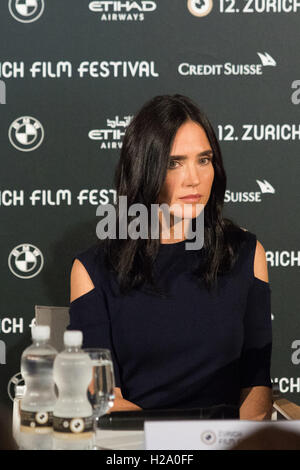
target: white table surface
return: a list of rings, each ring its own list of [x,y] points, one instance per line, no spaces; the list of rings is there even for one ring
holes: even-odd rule
[[[111,450],[144,450],[144,431],[130,431],[108,430],[104,430],[98,429],[97,434],[96,441],[98,446]]]

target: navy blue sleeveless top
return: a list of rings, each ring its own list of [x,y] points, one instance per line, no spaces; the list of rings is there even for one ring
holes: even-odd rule
[[[205,256],[205,250],[185,250],[185,241],[169,244],[160,244],[156,265],[157,278],[169,295],[164,299],[141,289],[135,289],[125,296],[116,295],[117,276],[105,267],[102,249],[97,244],[73,257],[72,265],[76,257],[84,265],[95,287],[70,303],[70,322],[68,329],[82,329],[84,341],[83,347],[99,347],[111,349],[116,384],[121,390],[124,398],[138,405],[143,409],[184,408],[204,407],[222,404],[238,405],[241,388],[261,385],[272,387],[270,376],[272,337],[271,314],[271,289],[269,283],[256,278],[253,271],[257,235],[243,229],[245,240],[234,268],[229,273],[218,277],[218,288],[210,293],[203,284],[197,284],[190,270]]]

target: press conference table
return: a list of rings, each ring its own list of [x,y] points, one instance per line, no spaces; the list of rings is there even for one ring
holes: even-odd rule
[[[192,420],[219,418],[238,418],[238,410],[236,406],[225,404],[203,408],[177,409],[156,409],[139,411],[133,410],[129,411],[115,412],[100,417],[99,422],[99,427],[97,431],[96,441],[98,446],[105,449],[122,450],[141,450],[145,449],[145,441],[144,422],[148,419],[173,421],[194,419]]]
[[[139,431],[123,430],[122,431],[116,430],[106,430],[98,429],[97,434],[96,441],[98,446],[102,447],[109,450],[144,450],[144,430]]]
[[[271,431],[274,442],[270,448],[273,449],[295,449],[300,450],[300,406],[283,398],[279,398],[274,400],[273,401],[273,410],[271,422],[289,423],[293,426],[286,427],[287,434],[278,434],[278,430],[275,429]],[[144,430],[121,430],[103,429],[99,428],[97,431],[97,435],[96,439],[97,445],[105,450],[145,450],[145,434]],[[260,442],[250,443],[248,449],[264,449],[261,442],[261,438],[266,436],[261,435],[258,440]],[[254,444],[254,448],[250,446]]]

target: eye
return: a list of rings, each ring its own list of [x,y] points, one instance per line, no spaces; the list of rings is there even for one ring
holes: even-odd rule
[[[199,160],[201,166],[205,166],[209,164],[212,160],[212,157],[208,156],[209,157],[201,157]],[[175,165],[181,162],[180,161],[175,159],[170,159],[168,165],[168,169],[176,169],[178,166]]]
[[[177,167],[172,165],[175,163],[178,163],[178,161],[173,159],[174,160],[170,160],[168,165],[168,169],[173,169]]]
[[[210,157],[204,157],[200,159],[200,162],[204,162],[202,161],[204,160],[208,161],[204,164],[206,165],[213,159]]]

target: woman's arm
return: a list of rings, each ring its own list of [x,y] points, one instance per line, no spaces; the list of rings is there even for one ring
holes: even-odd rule
[[[271,419],[272,409],[272,388],[265,386],[254,386],[252,387],[242,388],[240,395],[240,419],[251,420],[264,420]],[[265,250],[259,241],[257,241],[254,262],[254,276],[268,283],[268,274]]]
[[[241,389],[240,400],[240,419],[247,420],[267,420],[271,419],[272,409],[272,390],[270,387],[262,386],[255,386]]]
[[[112,411],[125,411],[134,410],[132,411],[142,410],[142,408],[135,404],[123,398],[122,393],[120,388],[116,387],[114,389],[115,393],[115,397],[114,406],[107,412],[109,413]]]
[[[70,302],[72,302],[79,297],[94,289],[94,285],[90,277],[82,263],[76,258],[72,267],[71,273],[70,286]],[[109,411],[135,410],[142,410],[139,406],[127,400],[125,400],[122,396],[121,390],[118,386],[114,388],[115,394],[115,400],[114,405]]]

